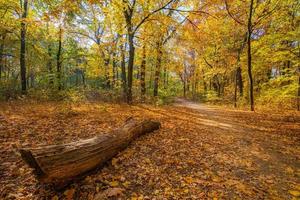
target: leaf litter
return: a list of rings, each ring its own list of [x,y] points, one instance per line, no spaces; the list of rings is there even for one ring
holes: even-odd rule
[[[0,199],[132,199],[271,199],[299,199],[300,155],[299,141],[300,126],[299,113],[276,115],[262,113],[255,113],[222,109],[203,109],[191,108],[187,105],[175,106],[163,106],[137,105],[133,106],[103,103],[85,103],[79,104],[13,102],[2,104],[0,112],[0,139],[1,143],[0,184]],[[74,182],[62,191],[55,191],[50,187],[39,184],[32,175],[31,171],[20,158],[15,149],[20,146],[35,147],[41,144],[54,144],[65,143],[95,136],[109,131],[121,125],[129,116],[140,119],[151,118],[158,120],[162,123],[161,129],[137,139],[125,150],[121,152],[101,169],[95,171],[84,179]],[[285,120],[291,117],[295,120]]]

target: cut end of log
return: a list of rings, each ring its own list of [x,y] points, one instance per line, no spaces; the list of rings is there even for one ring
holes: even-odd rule
[[[38,177],[36,178],[39,178],[45,175],[45,174],[34,157],[31,152],[30,150],[23,149],[19,149],[19,151],[23,160],[33,169],[34,169],[33,173]]]

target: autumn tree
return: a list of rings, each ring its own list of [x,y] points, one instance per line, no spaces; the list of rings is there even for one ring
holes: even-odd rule
[[[251,111],[254,111],[254,88],[253,84],[252,65],[251,41],[254,37],[253,32],[256,31],[261,31],[264,29],[261,29],[263,20],[271,15],[277,9],[278,1],[274,1],[270,0],[266,1],[260,1],[248,0],[248,8],[240,9],[235,13],[232,12],[231,6],[233,2],[229,2],[228,0],[225,0],[226,10],[227,8],[228,13],[235,22],[241,25],[246,27],[247,37],[247,63],[248,69],[247,67],[249,82],[249,93],[250,105]],[[238,5],[240,4],[235,4]]]
[[[21,40],[20,57],[20,63],[21,79],[22,93],[25,94],[26,92],[26,55],[26,20],[28,9],[28,0],[27,0],[22,1],[24,2],[20,1],[21,5],[22,10],[23,9],[22,13],[21,22],[21,31],[20,36]]]

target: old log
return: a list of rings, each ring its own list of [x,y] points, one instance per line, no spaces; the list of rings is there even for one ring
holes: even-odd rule
[[[127,147],[131,141],[144,134],[159,129],[160,123],[156,121],[149,120],[139,121],[130,118],[119,128],[107,134],[100,135],[92,138],[66,144],[56,145],[41,146],[37,148],[25,148],[19,149],[22,159],[31,167],[38,180],[42,183],[50,183],[59,184],[68,182],[100,166],[113,157],[119,152]]]

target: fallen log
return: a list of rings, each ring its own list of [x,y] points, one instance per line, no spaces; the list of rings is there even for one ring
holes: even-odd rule
[[[41,146],[37,148],[25,148],[19,149],[22,158],[33,170],[33,172],[41,183],[53,183],[58,186],[61,183],[66,183],[100,166],[113,157],[119,152],[127,147],[131,141],[142,135],[153,131],[159,129],[160,123],[156,121],[147,120],[143,121],[137,121],[131,118],[130,118],[119,128],[107,134],[97,136],[93,138],[70,143],[66,144],[56,145]]]

